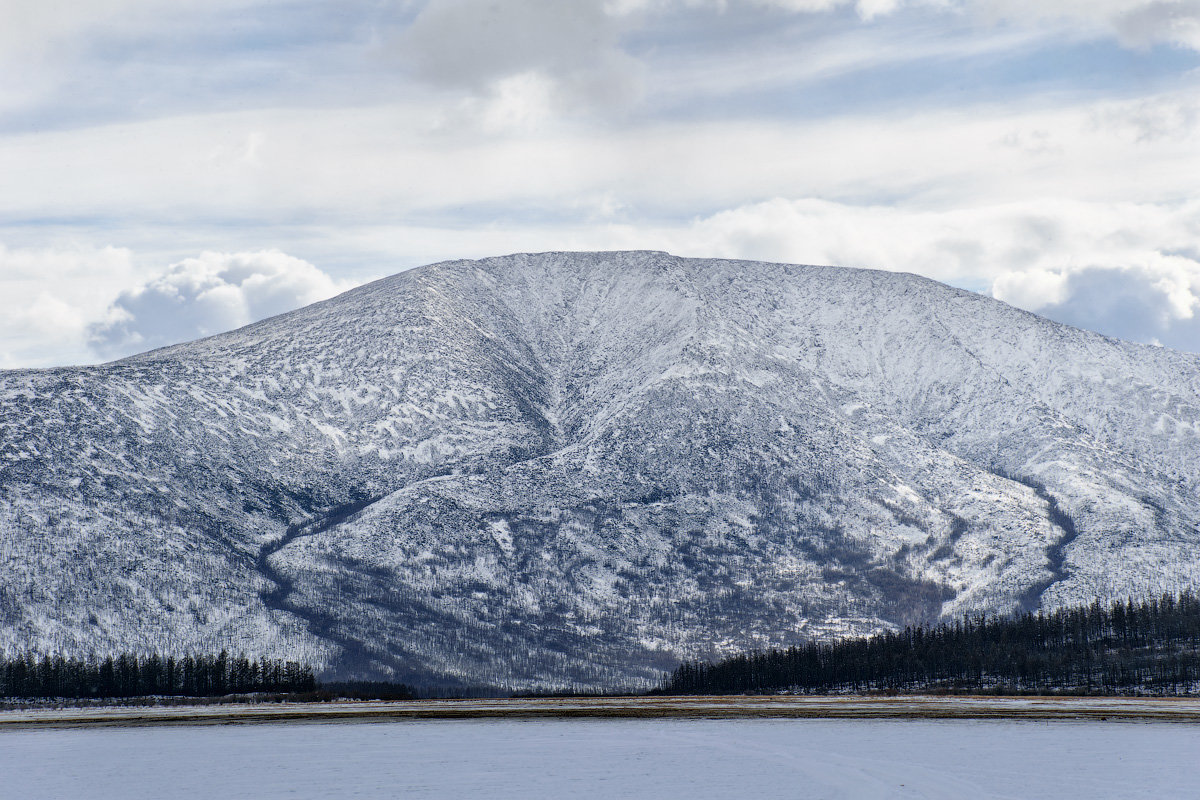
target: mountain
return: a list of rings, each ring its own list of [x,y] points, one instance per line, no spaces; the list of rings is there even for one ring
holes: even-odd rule
[[[0,372],[0,647],[88,653],[122,649],[217,650],[305,658],[340,676],[386,676],[420,683],[603,687],[649,684],[679,661],[978,613],[1049,607],[1200,585],[1200,357],[1087,333],[914,275],[837,268],[680,258],[653,252],[535,254],[443,263],[409,271],[237,331],[95,367]]]

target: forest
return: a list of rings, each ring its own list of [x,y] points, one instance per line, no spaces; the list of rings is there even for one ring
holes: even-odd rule
[[[1015,694],[1040,693],[1188,695],[1200,691],[1200,600],[1188,591],[1137,602],[1131,600],[1005,617],[974,616],[932,627],[911,627],[874,636],[740,654],[715,663],[691,662],[678,667],[655,693],[674,694],[940,692]]]
[[[113,657],[79,659],[45,655],[39,658],[27,653],[9,659],[0,654],[0,697],[19,698],[119,698],[155,696],[215,697],[233,694],[271,693],[294,694],[315,691],[316,683],[312,667],[293,661],[249,659],[245,656],[232,657],[224,651],[218,655],[185,655],[181,657],[126,653]]]
[[[1190,590],[1137,602],[1131,600],[1008,617],[977,615],[932,627],[910,627],[873,636],[739,654],[715,663],[687,662],[675,669],[652,694],[835,693],[938,693],[1170,695],[1200,693],[1200,600]],[[30,654],[0,657],[0,698],[47,698],[216,697],[251,694],[308,695],[319,693],[365,699],[407,699],[421,694],[405,685],[368,682],[318,683],[311,666],[294,661],[251,659],[222,652],[218,655],[190,654],[181,657],[127,653],[114,656],[81,658]]]

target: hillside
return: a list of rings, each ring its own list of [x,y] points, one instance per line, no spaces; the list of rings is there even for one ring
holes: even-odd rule
[[[653,682],[679,661],[939,620],[967,612],[1046,608],[1197,585],[1200,574],[1200,358],[1087,333],[912,275],[834,268],[675,258],[661,252],[538,254],[438,264],[400,274],[238,331],[96,367],[0,372],[0,647],[78,652],[193,648],[316,661],[337,676],[383,676],[406,681],[598,686]]]

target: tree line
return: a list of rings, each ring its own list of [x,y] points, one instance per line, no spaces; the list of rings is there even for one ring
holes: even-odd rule
[[[686,662],[664,679],[660,692],[668,694],[871,692],[915,692],[948,691],[1012,693],[1067,692],[1106,694],[1188,694],[1200,691],[1200,601],[1189,590],[1135,603],[1131,600],[1006,617],[970,616],[934,627],[911,627],[874,636],[740,654],[715,663]]]
[[[181,657],[124,653],[114,657],[80,659],[46,655],[39,657],[27,652],[13,657],[0,656],[0,697],[21,698],[112,698],[150,696],[212,697],[231,694],[274,693],[291,694],[315,691],[316,683],[312,666],[293,661],[248,658],[244,655],[233,657],[223,650],[219,655],[189,654]]]

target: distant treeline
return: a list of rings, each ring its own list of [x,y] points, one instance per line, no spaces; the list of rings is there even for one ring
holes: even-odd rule
[[[314,691],[317,686],[311,666],[292,661],[251,659],[244,656],[232,657],[223,652],[218,655],[186,655],[178,658],[171,656],[124,654],[114,657],[80,659],[26,654],[10,658],[0,655],[0,697],[21,698],[114,698],[148,696],[212,697],[233,694],[269,693],[292,694]]]
[[[1136,603],[1131,601],[1072,608],[1015,617],[971,617],[932,628],[912,627],[875,636],[738,655],[716,663],[685,663],[666,679],[661,691],[668,694],[709,694],[793,692],[916,692],[945,691],[1009,693],[1062,692],[1109,694],[1179,694],[1200,692],[1200,602],[1190,591]]]

